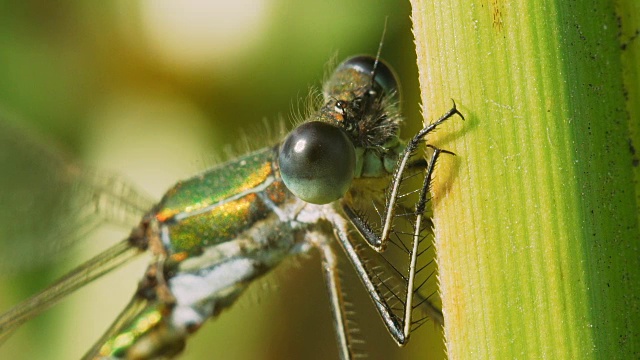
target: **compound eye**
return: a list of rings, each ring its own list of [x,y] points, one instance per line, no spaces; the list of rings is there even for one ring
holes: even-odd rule
[[[362,73],[369,75],[373,72],[375,64],[375,77],[374,81],[382,90],[386,96],[395,94],[399,99],[399,82],[395,73],[386,63],[379,59],[377,65],[375,63],[375,58],[370,56],[363,55],[349,58],[339,65],[337,71],[350,68]]]
[[[356,158],[354,145],[345,132],[339,128],[324,122],[312,121],[303,124],[290,132],[281,146],[279,153],[279,163],[281,176],[286,186],[294,195],[307,202],[317,204],[326,204],[341,198],[349,188],[354,177]]]

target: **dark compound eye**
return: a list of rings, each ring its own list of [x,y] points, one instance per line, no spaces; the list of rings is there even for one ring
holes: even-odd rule
[[[307,202],[317,204],[326,204],[342,197],[350,187],[354,175],[356,159],[354,145],[343,130],[339,128],[324,122],[312,121],[303,124],[290,132],[281,146],[279,153],[279,165],[282,178],[286,186],[294,195]]]
[[[379,86],[386,96],[387,95],[396,94],[399,100],[399,84],[396,76],[394,72],[386,63],[381,60],[378,61],[377,66],[375,63],[375,58],[370,56],[366,56],[356,56],[348,59],[341,63],[336,70],[336,72],[346,69],[352,69],[365,74],[370,75],[374,69],[374,65],[376,66],[374,82]]]

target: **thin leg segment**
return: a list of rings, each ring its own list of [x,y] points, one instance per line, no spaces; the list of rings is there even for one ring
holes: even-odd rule
[[[351,349],[350,351],[346,314],[344,307],[345,302],[342,294],[340,280],[338,272],[338,263],[336,255],[334,251],[329,244],[325,243],[317,246],[321,252],[323,269],[325,280],[328,290],[332,311],[336,336],[339,348],[340,360],[348,360],[352,359]]]
[[[347,256],[350,260],[355,270],[365,287],[385,325],[395,341],[401,346],[407,341],[402,331],[402,321],[395,315],[379,289],[374,283],[372,277],[359,256],[349,237],[349,222],[339,214],[334,212],[327,215],[327,219],[331,222],[334,227],[334,232]]]
[[[386,327],[398,345],[403,345],[408,341],[413,323],[412,316],[414,307],[423,306],[427,308],[427,312],[436,321],[442,323],[442,313],[426,299],[421,297],[415,286],[417,267],[418,249],[424,224],[427,220],[424,216],[429,188],[431,183],[436,162],[441,153],[452,153],[434,147],[434,152],[428,164],[425,177],[420,192],[420,196],[415,208],[415,219],[411,245],[409,249],[409,263],[408,276],[404,279],[407,289],[402,318],[394,313],[392,307],[382,294],[380,290],[380,280],[374,281],[372,272],[367,268],[350,240],[346,222],[341,216],[337,215],[330,218],[339,241],[368,292]],[[412,164],[409,160],[425,136],[446,120],[456,114],[465,119],[457,109],[454,102],[453,107],[438,120],[423,129],[409,141],[396,166],[383,217],[383,228],[380,236],[370,228],[367,222],[346,203],[342,203],[342,209],[353,224],[371,247],[379,252],[383,252],[390,237],[401,182],[405,171]]]
[[[416,268],[418,253],[418,249],[423,223],[423,217],[427,200],[427,196],[431,182],[433,173],[437,159],[441,153],[446,152],[440,149],[434,148],[434,152],[431,158],[421,190],[420,197],[416,206],[416,219],[414,225],[414,231],[410,256],[409,274],[407,284],[407,292],[404,311],[404,323],[403,334],[408,339],[411,331],[413,307],[413,301],[414,295],[418,292],[415,288]]]
[[[436,129],[441,124],[448,119],[457,114],[464,120],[464,116],[457,110],[456,105],[454,100],[452,108],[443,115],[436,121],[421,130],[408,142],[406,147],[400,156],[395,168],[391,185],[388,191],[387,199],[382,218],[382,231],[378,235],[359,214],[347,204],[343,204],[343,209],[354,225],[372,248],[379,252],[384,252],[393,228],[393,220],[399,195],[400,188],[406,168],[412,165],[409,160],[421,142],[428,134]]]
[[[373,279],[372,273],[368,270],[352,243],[348,233],[349,225],[339,214],[333,214],[327,218],[334,225],[334,231],[347,256],[350,260],[373,302],[384,323],[394,340],[401,346],[407,342],[411,331],[414,296],[417,297],[416,306],[426,306],[426,311],[435,321],[442,322],[442,314],[436,307],[427,300],[421,297],[414,289],[417,257],[423,218],[422,214],[426,201],[426,197],[437,159],[443,150],[435,149],[430,161],[421,191],[421,198],[416,207],[417,217],[414,227],[415,229],[412,241],[410,256],[409,273],[406,280],[407,286],[407,293],[404,302],[403,318],[401,318],[394,313],[392,307],[382,294],[380,287]]]

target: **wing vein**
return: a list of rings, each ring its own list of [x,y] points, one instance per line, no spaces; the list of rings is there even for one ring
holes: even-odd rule
[[[26,300],[0,316],[0,345],[21,325],[52,306],[64,297],[90,282],[127,262],[143,252],[143,250],[132,245],[128,238],[127,238],[82,264],[39,293]]]

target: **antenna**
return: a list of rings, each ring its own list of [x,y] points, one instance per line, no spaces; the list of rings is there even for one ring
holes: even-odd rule
[[[373,68],[371,74],[371,88],[373,88],[373,85],[376,74],[377,68],[379,61],[381,52],[386,34],[388,19],[388,15],[385,19],[383,30],[381,38],[378,49],[376,54],[374,63]]]

